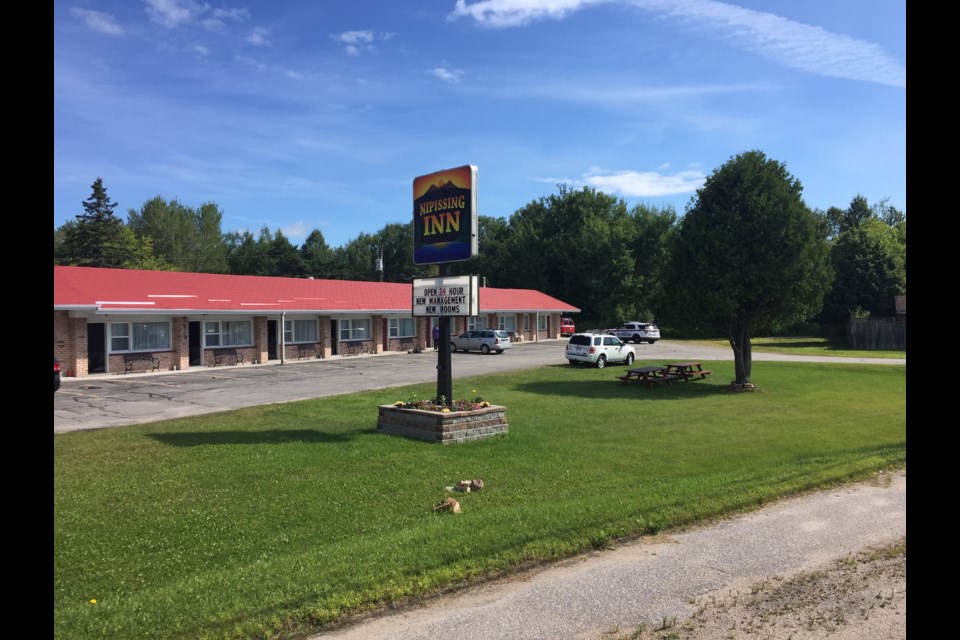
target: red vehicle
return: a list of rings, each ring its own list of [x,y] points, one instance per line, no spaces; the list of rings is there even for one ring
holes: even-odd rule
[[[570,336],[576,333],[576,330],[574,321],[572,318],[562,317],[561,320],[561,328],[560,335],[564,337]]]

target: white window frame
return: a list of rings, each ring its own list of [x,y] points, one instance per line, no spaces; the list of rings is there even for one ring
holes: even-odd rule
[[[292,318],[284,320],[284,344],[296,344],[303,343],[310,344],[319,342],[319,326],[316,318]],[[313,336],[303,335],[304,331],[309,324],[312,324],[313,332]]]
[[[526,314],[522,314],[524,319],[523,321],[523,325],[524,331],[529,331],[530,327],[530,314],[528,313],[524,313]]]
[[[468,321],[467,330],[483,330],[489,328],[487,325],[488,321],[488,316],[469,316]]]
[[[372,320],[369,318],[349,318],[338,320],[338,339],[341,341],[349,341],[368,340],[372,339]]]
[[[133,320],[122,322],[109,322],[109,353],[123,353],[165,351],[172,349],[172,333],[170,321],[156,320]],[[134,325],[146,324],[165,325],[165,333],[166,345],[148,347],[135,344],[137,332],[135,331]],[[114,348],[114,343],[117,339],[126,341],[126,348]],[[115,334],[114,328],[120,328],[124,328],[125,334]]]
[[[400,338],[415,337],[416,333],[416,319],[412,317],[404,317],[400,318],[388,318],[388,338]],[[404,332],[404,325],[408,325],[407,332]]]
[[[203,342],[204,348],[240,347],[253,346],[253,325],[252,320],[234,320],[204,320],[203,325]],[[224,323],[243,323],[249,326],[249,337],[247,342],[243,343],[224,343],[224,337],[225,333],[223,327]],[[211,344],[207,339],[212,336],[217,336],[217,344]],[[208,331],[211,325],[216,325],[216,331],[212,332]]]
[[[516,320],[515,316],[503,315],[498,317],[498,328],[499,330],[516,332]]]
[[[547,325],[548,315],[538,315],[537,328],[538,331],[547,331]]]

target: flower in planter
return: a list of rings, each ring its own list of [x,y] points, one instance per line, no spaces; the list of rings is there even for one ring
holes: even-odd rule
[[[489,402],[485,400],[477,394],[477,389],[470,390],[474,396],[470,399],[463,399],[454,401],[447,403],[445,397],[441,395],[430,400],[417,400],[416,394],[411,394],[407,401],[397,401],[393,403],[393,406],[404,409],[414,409],[424,411],[431,411],[445,413],[476,410],[491,406]]]

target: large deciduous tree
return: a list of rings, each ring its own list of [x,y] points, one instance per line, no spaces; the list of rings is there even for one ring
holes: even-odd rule
[[[168,202],[159,195],[144,204],[139,211],[129,209],[127,225],[136,233],[138,238],[151,238],[155,254],[182,271],[209,273],[223,273],[228,271],[227,246],[221,231],[222,213],[214,202],[205,203],[197,209],[186,206],[175,200]]]
[[[676,231],[672,244],[664,300],[664,313],[670,324],[680,327],[720,330],[726,335],[735,355],[736,387],[751,387],[752,362],[751,337],[753,330],[774,329],[808,319],[820,310],[825,292],[833,276],[829,265],[826,225],[803,203],[801,183],[788,172],[784,164],[768,158],[761,151],[753,150],[739,154],[714,171],[692,199]]]

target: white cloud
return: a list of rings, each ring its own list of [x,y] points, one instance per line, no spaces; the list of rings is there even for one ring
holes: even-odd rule
[[[296,222],[279,228],[288,239],[302,241],[306,236],[312,230],[305,221],[298,221]]]
[[[587,6],[610,1],[611,0],[481,0],[468,5],[464,0],[457,0],[455,8],[449,19],[455,19],[462,16],[471,17],[482,24],[494,27],[503,27],[522,26],[534,21],[547,18],[559,20],[576,11]]]
[[[200,45],[196,45],[192,48],[194,52],[201,56],[204,56],[208,55],[210,51],[207,47]]]
[[[463,73],[463,70],[450,69],[442,67],[438,67],[429,71],[430,74],[444,81],[454,83],[458,83]]]
[[[704,184],[706,177],[701,171],[689,170],[668,174],[661,171],[641,172],[628,170],[622,171],[613,171],[592,166],[581,179],[549,178],[540,178],[536,181],[552,184],[567,184],[575,186],[589,186],[605,193],[636,198],[653,198],[693,193]],[[669,166],[664,164],[662,168]]]
[[[693,29],[791,68],[820,75],[870,82],[902,88],[906,87],[906,66],[885,52],[879,45],[828,31],[820,27],[797,22],[770,13],[748,9],[715,0],[481,0],[468,5],[465,0],[457,0],[455,8],[448,18],[470,17],[481,24],[493,27],[514,27],[545,19],[562,19],[583,8],[603,3],[627,4],[675,21],[684,27]]]
[[[213,13],[215,18],[225,18],[240,21],[244,20],[250,17],[249,9],[244,8],[237,9],[215,9]]]
[[[648,172],[626,171],[609,172],[593,169],[583,178],[583,183],[604,192],[618,194],[629,197],[658,197],[693,193],[704,184],[706,177],[701,171],[682,171],[671,175],[658,172]]]
[[[268,46],[271,44],[268,38],[269,32],[267,29],[256,26],[247,38],[247,42],[256,46]]]
[[[147,5],[147,11],[153,21],[167,28],[174,28],[192,22],[201,14],[208,9],[210,5],[199,5],[191,0],[143,0]]]
[[[344,49],[350,56],[356,56],[360,54],[362,50],[376,51],[373,45],[375,38],[374,32],[370,30],[355,30],[330,35],[331,39],[344,45]],[[389,35],[383,39],[389,39],[394,34],[381,34],[381,37]]]
[[[77,8],[71,8],[71,14],[83,20],[88,27],[98,32],[111,35],[119,35],[124,32],[122,27],[116,23],[115,19],[112,15],[96,11]]]
[[[334,39],[350,44],[372,43],[374,39],[374,35],[372,31],[368,30],[362,30],[358,31],[349,31],[333,35]]]

